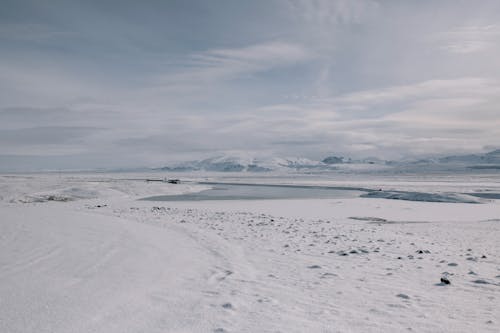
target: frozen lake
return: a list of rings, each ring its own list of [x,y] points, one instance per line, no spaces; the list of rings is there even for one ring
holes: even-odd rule
[[[340,187],[308,186],[282,185],[248,184],[230,184],[214,183],[212,188],[200,192],[177,195],[163,195],[144,198],[143,200],[158,201],[193,201],[216,200],[256,200],[279,199],[306,199],[353,198],[358,197],[365,192],[358,188]]]
[[[239,183],[199,182],[195,184],[202,185],[209,185],[211,188],[196,192],[183,193],[179,194],[157,195],[143,198],[140,200],[155,201],[195,201],[218,200],[259,200],[282,199],[344,199],[360,197],[369,198],[378,198],[398,200],[431,202],[454,203],[481,203],[480,198],[485,199],[498,199],[500,194],[491,192],[474,192],[470,193],[450,192],[386,190],[352,186],[325,186],[303,185],[265,184]]]

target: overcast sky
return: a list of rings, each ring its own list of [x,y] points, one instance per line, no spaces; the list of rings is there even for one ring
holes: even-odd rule
[[[500,146],[500,1],[476,1],[274,0],[251,1],[221,0],[111,1],[1,0],[0,16],[0,169],[74,168],[156,166],[171,162],[211,156],[223,153],[319,158],[332,154],[360,157],[374,156],[391,159],[440,154],[488,151]]]

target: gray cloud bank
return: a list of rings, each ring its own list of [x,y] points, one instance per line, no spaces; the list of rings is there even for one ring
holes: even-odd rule
[[[247,2],[223,1],[150,1],[144,2],[116,1],[5,1],[0,16],[0,169],[4,170],[148,166],[223,153],[241,153],[318,158],[334,152],[355,157],[376,156],[392,159],[454,153],[482,151],[500,146],[500,64],[496,60],[500,54],[500,4],[496,1],[411,1],[401,2],[366,0],[276,0]]]

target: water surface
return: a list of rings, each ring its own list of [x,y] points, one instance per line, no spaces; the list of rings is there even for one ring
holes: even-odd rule
[[[338,198],[350,198],[359,197],[363,192],[354,188],[348,188],[309,186],[274,185],[234,184],[213,184],[212,188],[200,192],[177,195],[163,195],[144,198],[143,200],[160,201],[192,201],[215,200],[256,200],[279,199],[297,199]]]

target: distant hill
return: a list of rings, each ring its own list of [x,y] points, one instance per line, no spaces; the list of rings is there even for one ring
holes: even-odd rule
[[[437,160],[441,163],[451,163],[474,164],[496,164],[500,165],[500,149],[499,149],[483,154],[479,154],[457,155],[444,157]]]
[[[389,161],[376,158],[353,159],[335,155],[327,156],[320,161],[297,157],[282,158],[278,157],[262,157],[222,155],[204,159],[179,163],[162,167],[154,170],[177,172],[205,171],[212,172],[260,172],[281,171],[304,172],[349,171],[375,171],[397,169],[420,171],[444,169],[448,170],[463,169],[500,169],[500,149],[482,154],[473,154],[448,156],[439,158],[398,161]]]
[[[222,155],[201,160],[190,161],[179,163],[158,168],[156,170],[179,172],[199,171],[222,172],[258,172],[281,171],[320,171],[337,170],[341,164],[352,164],[356,163],[367,164],[374,164],[374,162],[358,161],[353,161],[349,158],[337,157],[333,156],[327,157],[321,161],[317,161],[305,158],[295,157],[290,157],[286,158],[276,157],[260,158]]]

